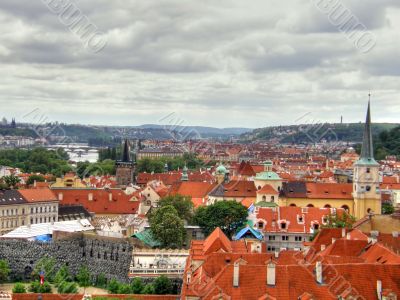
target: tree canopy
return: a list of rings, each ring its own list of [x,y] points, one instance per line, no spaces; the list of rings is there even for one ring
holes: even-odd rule
[[[0,150],[0,165],[2,165],[19,168],[28,173],[39,173],[46,174],[50,173],[58,177],[73,169],[68,163],[69,156],[63,149],[53,150],[48,150],[44,148],[36,148],[31,150],[19,149],[14,149]]]
[[[153,172],[157,173],[161,173],[165,171],[165,164],[169,165],[168,166],[168,170],[175,170],[182,169],[186,165],[190,169],[196,169],[205,166],[204,162],[198,158],[196,154],[192,153],[184,153],[183,156],[171,158],[172,157],[163,157],[151,159],[149,158],[144,158],[138,161],[137,168],[137,172],[145,172],[149,173]]]
[[[179,217],[176,209],[172,205],[168,205],[163,207],[158,208],[153,212],[151,214],[149,218],[150,227],[153,235],[161,244],[165,248],[178,248],[182,247],[185,239],[186,233],[183,220]]]
[[[10,273],[10,269],[7,261],[5,260],[0,260],[0,283],[3,283],[8,280],[8,277]]]
[[[179,217],[187,221],[188,222],[190,222],[193,216],[193,204],[191,198],[192,197],[176,194],[178,195],[171,195],[161,198],[159,202],[160,207],[164,207],[170,205],[174,207],[178,213]]]
[[[200,226],[205,234],[208,235],[217,227],[220,227],[223,232],[229,237],[231,238],[235,232],[245,224],[247,216],[248,216],[247,209],[241,204],[235,201],[219,201],[209,206],[202,206],[198,208],[195,212],[194,219],[194,223]]]

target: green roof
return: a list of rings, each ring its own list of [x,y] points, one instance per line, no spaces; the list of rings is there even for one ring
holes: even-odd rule
[[[279,206],[275,203],[273,202],[261,201],[257,203],[256,202],[255,206],[264,207],[277,207]]]
[[[216,169],[216,173],[219,174],[226,174],[227,172],[227,171],[226,167],[221,164],[222,165],[219,165]]]
[[[258,180],[281,180],[281,179],[278,174],[272,171],[262,171],[264,172],[257,173],[255,179]]]
[[[130,237],[134,237],[138,239],[145,244],[153,248],[162,246],[161,245],[161,243],[154,238],[152,234],[150,229],[145,229],[145,230],[134,234]]]
[[[356,165],[360,165],[375,166],[379,166],[379,163],[373,158],[361,158],[354,164]]]

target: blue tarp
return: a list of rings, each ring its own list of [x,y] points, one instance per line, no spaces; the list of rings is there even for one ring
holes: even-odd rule
[[[240,230],[233,238],[233,240],[238,240],[244,237],[246,237],[246,235],[250,234],[255,238],[259,240],[263,240],[263,234],[259,231],[249,226],[246,226],[246,227]]]
[[[50,234],[46,234],[44,235],[40,235],[35,237],[35,241],[48,242],[49,242],[53,239],[52,238]]]

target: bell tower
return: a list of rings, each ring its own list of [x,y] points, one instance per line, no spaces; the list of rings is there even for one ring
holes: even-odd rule
[[[117,161],[116,162],[116,179],[118,186],[122,188],[126,188],[129,184],[135,184],[134,172],[135,170],[135,165],[134,161],[131,160],[130,153],[130,149],[128,140],[126,139],[123,146],[121,160]]]
[[[374,158],[371,125],[370,102],[369,100],[368,105],[362,145],[361,154],[359,160],[354,164],[353,187],[354,209],[354,216],[358,219],[362,218],[368,214],[372,213],[377,214],[381,214],[381,194],[379,186],[379,165]]]

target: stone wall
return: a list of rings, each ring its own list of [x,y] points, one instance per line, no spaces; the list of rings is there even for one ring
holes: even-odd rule
[[[72,274],[76,274],[81,266],[86,265],[93,276],[104,273],[108,280],[115,278],[122,282],[128,282],[128,276],[129,268],[132,256],[132,246],[126,239],[115,239],[77,233],[58,239],[56,239],[49,243],[36,242],[32,242],[24,240],[0,240],[0,259],[4,259],[8,261],[12,271],[11,276],[15,278],[29,278],[30,274],[34,268],[36,262],[41,258],[45,256],[53,257],[57,262],[57,269],[66,263]]]

